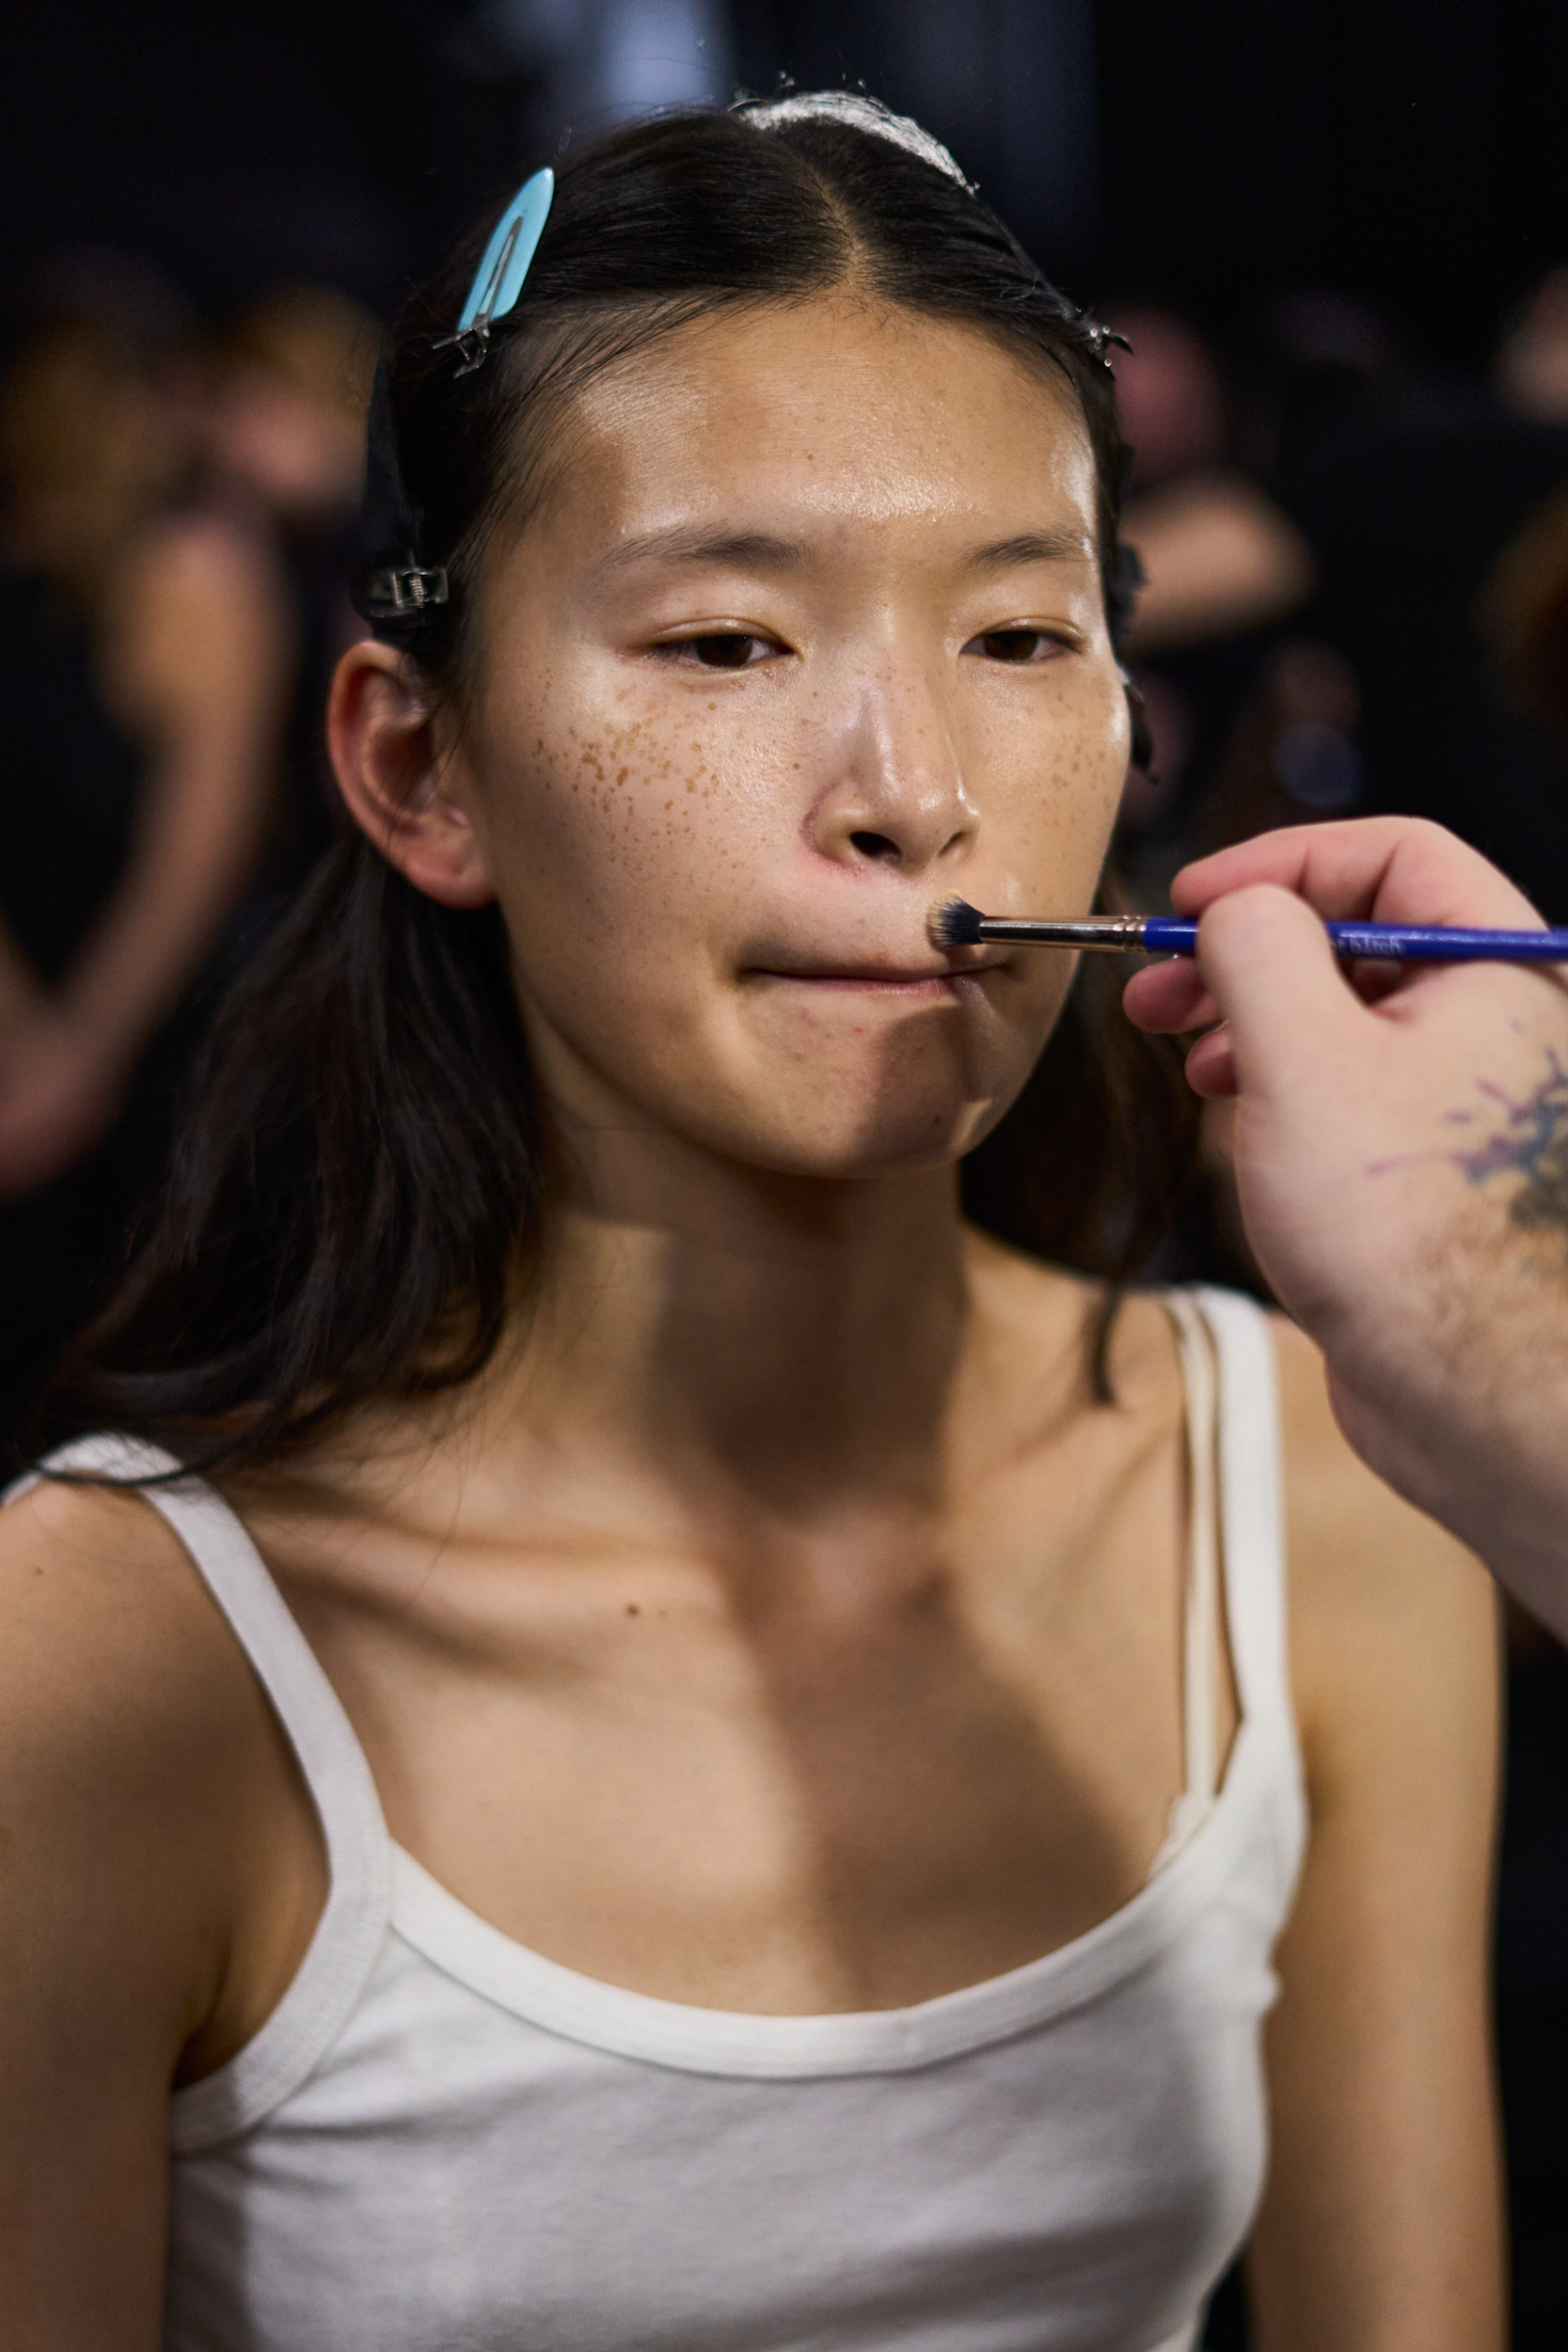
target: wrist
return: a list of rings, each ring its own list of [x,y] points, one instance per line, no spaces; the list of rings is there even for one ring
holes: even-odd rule
[[[60,1047],[81,1065],[114,1074],[129,1067],[135,1059],[145,1041],[142,1023],[125,1009],[117,1009],[74,996],[69,986],[50,1008],[48,1018]]]
[[[6,1039],[28,1030],[48,1018],[52,1009],[52,1001],[43,985],[28,977],[8,976],[0,986],[0,1047]]]

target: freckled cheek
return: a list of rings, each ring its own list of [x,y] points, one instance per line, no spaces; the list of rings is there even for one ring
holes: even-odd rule
[[[1127,750],[1120,710],[1099,692],[1083,705],[1053,712],[1050,725],[1000,729],[988,748],[988,773],[979,778],[972,793],[992,833],[994,849],[1024,874],[1069,884],[1094,877],[1102,862],[1125,777]]]
[[[682,932],[708,908],[733,913],[735,882],[780,842],[795,821],[780,805],[778,789],[759,775],[755,739],[737,744],[714,714],[698,710],[678,726],[623,716],[538,734],[490,793],[489,848],[499,897],[508,914],[536,936],[555,930],[564,906],[637,937],[644,950],[662,934]]]

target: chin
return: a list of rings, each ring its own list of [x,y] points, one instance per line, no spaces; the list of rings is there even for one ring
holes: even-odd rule
[[[879,1106],[868,1116],[863,1108],[841,1120],[823,1114],[827,1106],[817,1104],[813,1112],[788,1126],[772,1120],[732,1147],[736,1158],[778,1173],[837,1183],[882,1180],[921,1173],[957,1162],[995,1124],[1003,1107],[995,1103],[948,1102]]]

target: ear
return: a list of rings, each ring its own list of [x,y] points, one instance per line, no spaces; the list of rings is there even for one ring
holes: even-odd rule
[[[453,792],[457,768],[454,724],[411,660],[393,647],[367,638],[342,656],[334,677],[326,720],[329,753],[339,785],[353,818],[389,863],[421,892],[452,908],[473,908],[488,903],[496,896],[474,829]]]

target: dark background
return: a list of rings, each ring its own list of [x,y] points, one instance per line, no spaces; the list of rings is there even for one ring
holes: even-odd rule
[[[1385,756],[1397,769],[1402,731],[1414,781],[1385,805],[1429,806],[1510,862],[1476,803],[1430,798],[1454,722],[1439,690],[1470,656],[1443,650],[1475,592],[1453,549],[1458,496],[1491,501],[1470,568],[1476,579],[1550,479],[1513,491],[1501,458],[1546,428],[1499,425],[1481,389],[1500,332],[1544,273],[1568,260],[1568,6],[1561,0],[737,0],[713,3],[723,46],[712,94],[860,83],[937,132],[1057,280],[1081,301],[1165,305],[1192,318],[1238,376],[1280,294],[1326,288],[1368,303],[1423,378],[1421,429],[1404,452],[1402,537],[1380,553],[1357,537],[1347,568],[1404,634],[1380,650],[1398,721]],[[210,325],[286,280],[326,280],[387,315],[474,216],[560,145],[607,126],[606,107],[512,0],[55,0],[8,15],[0,87],[0,356],[88,247],[146,261]],[[1499,1930],[1500,2027],[1515,2233],[1516,2352],[1562,2352],[1568,2320],[1568,1661],[1542,1642],[1516,1656]],[[1557,919],[1568,921],[1568,836],[1558,761],[1530,802],[1526,752],[1508,753],[1523,847],[1511,863]],[[1224,2296],[1211,2342],[1243,2341],[1233,2286]],[[573,0],[537,0],[531,15],[570,27]],[[1365,670],[1367,744],[1376,750],[1377,673]],[[1480,768],[1490,782],[1503,737],[1480,731]],[[1388,468],[1370,443],[1362,472],[1381,485]]]
[[[1561,96],[1568,84],[1568,10],[1552,0],[737,0],[730,11],[736,78],[765,92],[787,71],[804,86],[859,79],[945,136],[1040,256],[1084,299],[1131,288],[1187,307],[1224,337],[1267,292],[1296,284],[1332,285],[1372,298],[1438,363],[1478,369],[1509,310],[1568,246],[1568,177],[1562,167]],[[486,198],[561,135],[546,79],[491,39],[476,0],[261,0],[243,8],[179,0],[54,0],[10,17],[0,95],[0,199],[8,228],[0,299],[28,290],[40,262],[79,242],[154,258],[205,309],[218,311],[284,277],[327,277],[384,309]]]

